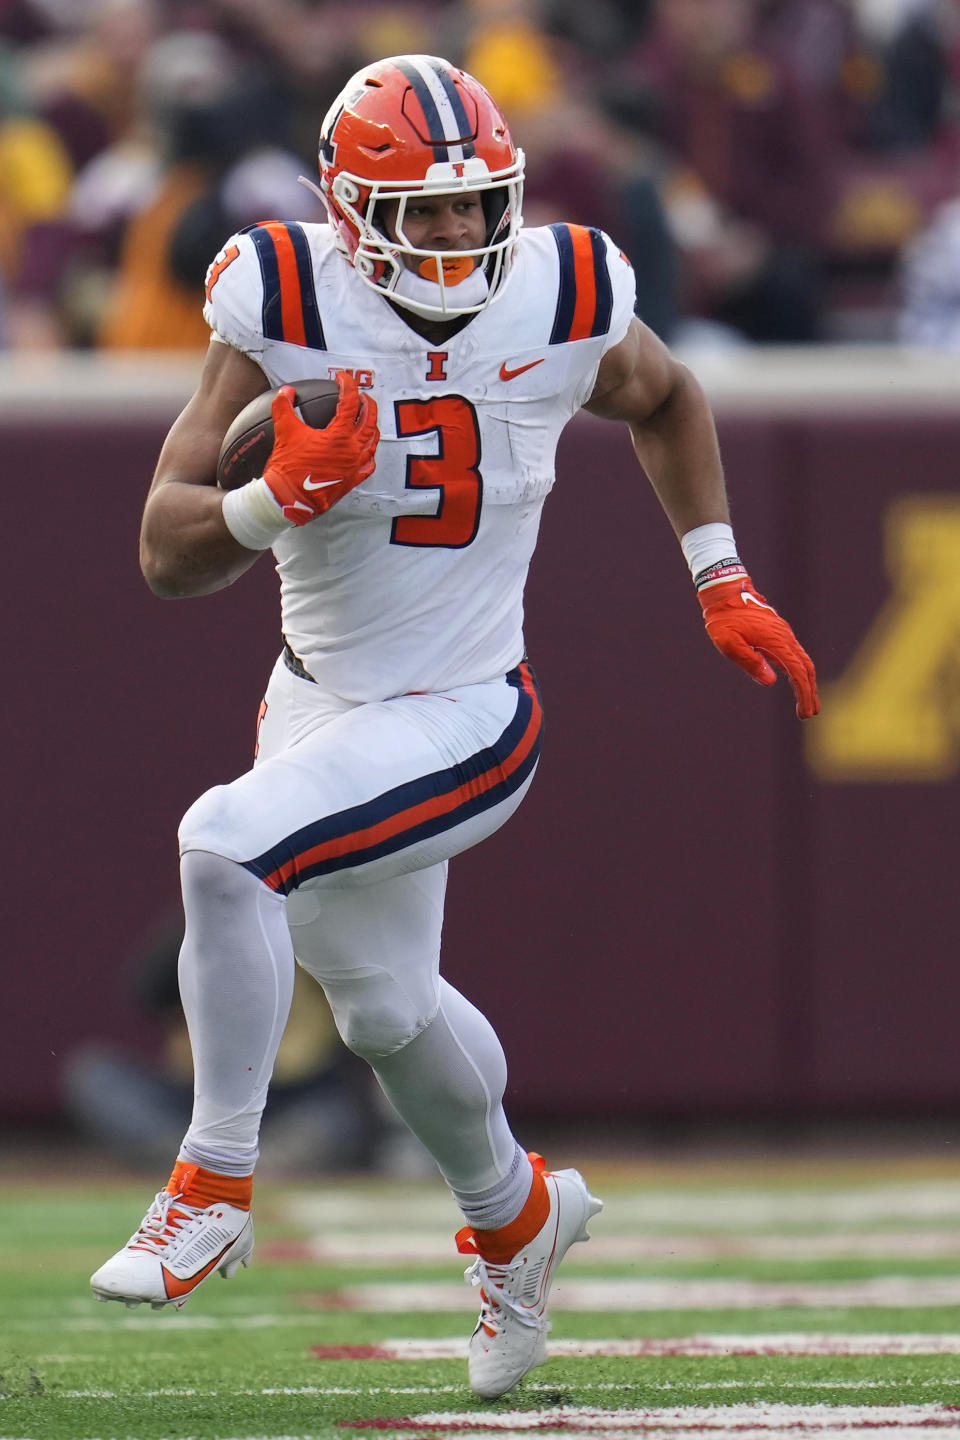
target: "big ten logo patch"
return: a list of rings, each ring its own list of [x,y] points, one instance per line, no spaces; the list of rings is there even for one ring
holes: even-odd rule
[[[328,367],[328,378],[335,380],[339,373],[353,375],[359,390],[372,388],[374,381],[374,373],[371,369],[343,367]]]
[[[892,504],[885,521],[885,560],[893,588],[842,676],[822,689],[822,712],[805,737],[811,768],[825,780],[861,782],[942,781],[960,770],[960,501],[941,496],[914,496]]]

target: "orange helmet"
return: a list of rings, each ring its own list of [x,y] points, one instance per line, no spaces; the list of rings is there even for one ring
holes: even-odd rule
[[[425,55],[403,55],[375,62],[355,73],[331,107],[321,127],[319,148],[320,190],[338,244],[364,282],[408,308],[432,318],[449,318],[480,311],[497,295],[509,271],[520,225],[524,158],[512,141],[504,117],[483,85],[444,59]],[[405,237],[403,225],[407,202],[425,195],[447,195],[462,192],[479,193],[486,220],[486,243],[481,249],[458,252],[458,258],[474,257],[487,285],[479,298],[475,283],[465,287],[474,303],[458,302],[456,282],[463,267],[445,277],[439,252],[415,248]],[[412,299],[397,289],[406,269],[403,257],[412,257],[419,268],[427,258],[436,260],[437,285],[428,298]],[[399,201],[394,224],[396,239],[386,233],[380,201]]]

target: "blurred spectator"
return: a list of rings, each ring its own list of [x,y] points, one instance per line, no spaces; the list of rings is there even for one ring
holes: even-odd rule
[[[83,7],[85,24],[80,30],[64,29],[27,49],[23,61],[24,82],[39,113],[56,129],[77,170],[110,144],[131,130],[138,118],[137,76],[145,53],[160,32],[163,15],[155,0],[98,0]]]
[[[528,158],[523,212],[527,224],[536,226],[560,220],[604,228],[621,246],[635,268],[637,287],[637,315],[667,342],[673,339],[678,316],[679,292],[678,252],[659,189],[664,165],[660,148],[629,108],[619,104],[615,96],[597,103],[587,98],[575,102],[567,96],[532,116],[516,129]]]
[[[6,297],[0,310],[0,338],[6,345],[47,347],[61,342],[59,329],[48,325],[44,309],[36,310],[19,288],[32,227],[57,219],[64,208],[74,172],[69,155],[53,128],[31,112],[20,81],[15,52],[5,46],[0,49],[0,294]]]
[[[938,209],[928,227],[905,247],[899,276],[902,300],[898,318],[897,339],[908,345],[960,353],[960,199],[953,199]]]
[[[470,23],[464,46],[462,61],[464,68],[496,95],[513,128],[520,127],[531,113],[554,108],[562,92],[562,77],[549,40],[542,27],[541,7],[536,0],[469,0],[463,8]]]
[[[351,0],[272,0],[268,6],[260,0],[212,0],[211,11],[219,31],[227,38],[238,55],[254,67],[265,84],[283,95],[288,111],[288,140],[293,150],[310,164],[310,174],[314,174],[319,130],[329,104],[362,62],[386,54],[434,50],[435,46],[433,15],[438,6],[429,0],[400,4],[358,4]]]
[[[342,1045],[321,987],[297,967],[291,1013],[277,1059],[261,1140],[262,1164],[277,1174],[311,1174],[337,1170],[367,1170],[403,1175],[429,1173],[434,1169],[425,1151],[402,1126],[363,1065]],[[192,1060],[178,989],[178,955],[183,936],[182,916],[166,920],[134,956],[131,991],[138,1010],[156,1024],[159,1044],[155,1058],[145,1058],[140,1047],[128,1051],[94,1041],[81,1045],[64,1063],[62,1080],[66,1110],[86,1138],[129,1164],[153,1169],[177,1152],[191,1115],[193,1091]]]
[[[555,39],[546,24],[548,7],[533,0],[471,0],[460,9],[459,62],[502,100],[514,135],[525,151],[527,161],[524,206],[525,223],[536,226],[560,220],[597,226],[615,237],[636,267],[638,287],[637,312],[663,339],[669,339],[675,323],[677,294],[676,251],[659,193],[656,171],[658,147],[635,123],[635,115],[594,92],[583,75],[571,67],[571,57]]]
[[[763,32],[769,43],[789,54],[816,100],[832,116],[837,135],[834,158],[834,198],[824,232],[823,249],[829,338],[873,341],[893,339],[899,253],[953,187],[957,139],[951,114],[950,45],[957,28],[958,12],[953,0],[805,0],[763,0]]]
[[[954,0],[854,0],[865,75],[873,68],[873,84],[866,89],[861,143],[881,150],[894,151],[921,147],[935,140],[946,117],[949,77],[948,47],[957,22]]]
[[[859,46],[855,11],[848,0],[759,0],[756,31],[765,45],[791,66],[801,84],[826,99],[837,87],[845,61]]]
[[[230,130],[230,100],[236,86],[238,67],[228,47],[214,35],[176,32],[159,40],[148,50],[140,75],[141,102],[152,126],[153,150],[146,160],[155,177],[144,200],[125,220],[114,279],[95,341],[106,348],[204,348],[208,338],[198,303],[199,285],[184,283],[173,262],[178,229],[186,214],[210,192],[234,145]],[[226,230],[212,249],[214,254],[230,230]],[[77,211],[75,218],[83,224],[83,212]]]
[[[70,195],[69,226],[37,236],[29,282],[58,310],[74,343],[118,349],[201,349],[209,342],[202,315],[202,284],[209,263],[231,231],[263,218],[318,218],[319,202],[298,181],[302,161],[282,144],[287,121],[282,98],[212,32],[188,31],[165,34],[147,49],[137,76],[138,123],[83,168]]]
[[[122,238],[116,276],[95,341],[106,348],[202,348],[209,342],[201,309],[202,284],[207,265],[233,229],[262,218],[272,218],[277,200],[283,201],[285,218],[312,217],[317,206],[307,191],[295,185],[300,162],[273,143],[283,123],[272,108],[273,95],[264,92],[223,41],[213,33],[175,32],[156,42],[147,53],[140,79],[144,110],[151,118],[157,149],[150,163],[158,169],[146,202],[129,217]],[[236,174],[239,165],[246,165],[246,174]]]
[[[957,24],[955,0],[760,0],[758,32],[767,46],[790,65],[802,83],[833,113],[847,142],[861,151],[893,152],[932,143],[947,116],[950,36]]]
[[[560,65],[552,43],[542,25],[542,6],[535,0],[467,0],[460,8],[456,59],[497,97],[526,156],[525,215],[528,224],[538,225],[561,219],[581,223],[592,223],[612,231],[608,173],[594,136],[595,112],[589,98]]]
[[[605,66],[618,60],[640,37],[648,23],[652,0],[594,0],[587,6],[580,0],[551,0],[545,7],[544,24],[549,33],[572,46],[581,64]]]
[[[764,49],[757,37],[755,0],[656,0],[651,33],[617,74],[622,86],[641,88],[649,104],[655,128],[673,163],[663,194],[681,256],[684,309],[718,321],[752,340],[766,342],[807,342],[820,338],[823,295],[819,256],[830,203],[834,134],[825,115],[781,57]]]

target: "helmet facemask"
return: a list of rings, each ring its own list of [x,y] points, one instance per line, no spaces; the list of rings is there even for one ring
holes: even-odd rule
[[[500,176],[465,177],[463,183],[452,188],[447,177],[439,177],[439,184],[400,188],[371,186],[361,208],[347,199],[341,180],[353,187],[352,177],[338,177],[333,186],[334,199],[356,227],[360,237],[352,262],[361,278],[388,296],[427,318],[446,319],[479,312],[492,300],[506,277],[508,253],[512,251],[521,222],[519,211],[521,182],[513,177],[507,182]],[[430,195],[444,196],[479,192],[482,204],[488,195],[493,205],[484,204],[485,218],[491,209],[496,216],[492,224],[488,218],[485,244],[475,249],[440,251],[415,246],[405,233],[404,223],[407,205]],[[384,225],[382,205],[389,200],[398,203],[391,236]],[[404,286],[405,278],[411,275],[437,287],[431,298],[422,286]],[[473,277],[485,281],[481,292]],[[466,296],[477,297],[465,304]]]

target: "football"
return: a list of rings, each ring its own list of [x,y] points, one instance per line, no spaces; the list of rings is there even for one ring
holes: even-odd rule
[[[271,408],[277,389],[272,389],[258,396],[240,411],[225,434],[218,457],[217,482],[221,489],[230,490],[235,489],[262,475],[273,446],[274,436]],[[331,421],[336,411],[339,397],[338,385],[335,380],[318,378],[295,382],[295,409],[300,418],[311,427],[321,429]]]

